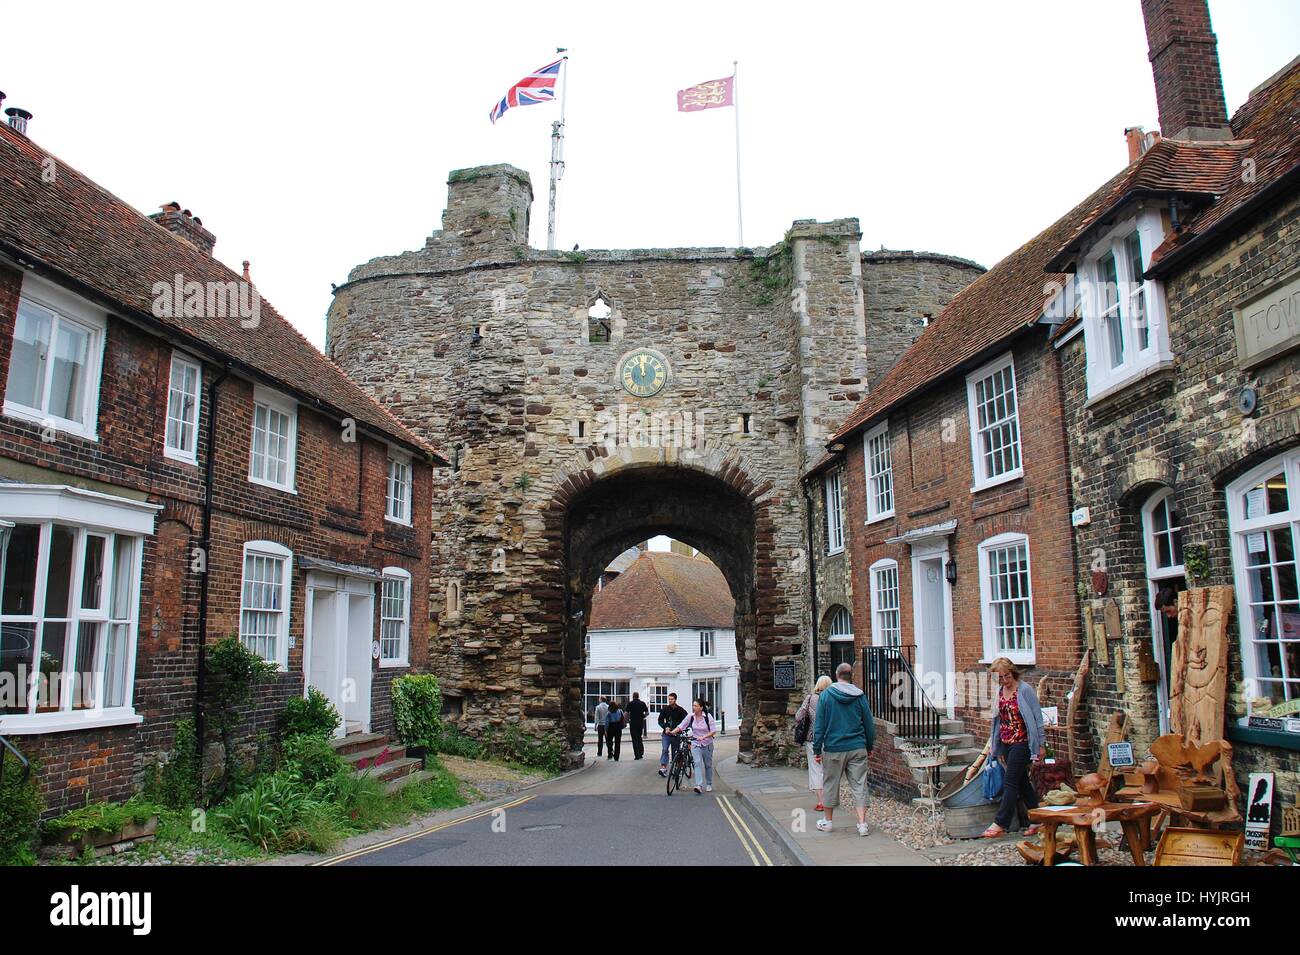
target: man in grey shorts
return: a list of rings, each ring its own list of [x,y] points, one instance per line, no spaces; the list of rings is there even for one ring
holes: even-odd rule
[[[818,831],[831,832],[834,809],[839,803],[841,777],[847,776],[855,800],[858,819],[857,830],[860,836],[867,836],[866,808],[868,757],[875,740],[874,721],[863,691],[852,682],[853,670],[851,663],[841,663],[836,670],[836,682],[823,693],[817,709],[812,742],[815,759],[822,763],[824,770],[824,818],[817,822]]]

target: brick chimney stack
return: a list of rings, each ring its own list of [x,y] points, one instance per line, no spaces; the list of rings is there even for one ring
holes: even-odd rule
[[[148,216],[155,222],[209,256],[212,254],[216,239],[214,234],[204,228],[200,219],[193,216],[190,210],[182,209],[178,203],[170,202],[160,207],[160,212]]]
[[[1212,31],[1207,0],[1141,0],[1156,91],[1161,131],[1164,137],[1187,140],[1223,140],[1231,137],[1217,51],[1217,41]]]

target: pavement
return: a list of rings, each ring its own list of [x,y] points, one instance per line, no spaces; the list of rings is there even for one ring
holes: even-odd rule
[[[842,802],[834,814],[834,828],[829,834],[818,831],[815,824],[822,814],[814,811],[817,796],[807,788],[807,770],[787,767],[755,767],[742,763],[732,754],[721,760],[716,767],[717,773],[760,820],[773,838],[781,841],[788,853],[802,865],[921,866],[935,865],[932,860],[874,828],[863,838],[856,831],[856,814],[852,806]]]
[[[594,742],[586,748],[586,767],[496,800],[428,817],[412,825],[352,839],[330,858],[296,858],[283,861],[348,866],[500,865],[521,866],[575,865],[762,866],[795,865],[801,863],[778,833],[762,822],[752,807],[715,771],[714,792],[697,794],[689,787],[668,797],[664,779],[658,775],[659,740],[657,732],[647,742],[644,760],[634,760],[630,743],[625,736],[619,762],[596,757]],[[734,735],[719,740],[716,753],[720,759],[734,759],[738,738]]]

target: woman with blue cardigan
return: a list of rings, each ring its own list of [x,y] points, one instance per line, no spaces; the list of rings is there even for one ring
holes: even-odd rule
[[[993,824],[982,834],[982,838],[997,838],[1005,833],[1022,802],[1029,810],[1038,806],[1038,799],[1029,777],[1029,766],[1042,760],[1045,754],[1045,740],[1041,708],[1036,692],[1028,683],[1021,681],[1019,671],[1009,658],[999,657],[990,666],[998,684],[997,698],[992,710],[990,739],[993,757],[999,759],[1005,768],[1004,782],[1000,805]],[[1033,825],[1025,829],[1025,836],[1032,836],[1042,827]]]

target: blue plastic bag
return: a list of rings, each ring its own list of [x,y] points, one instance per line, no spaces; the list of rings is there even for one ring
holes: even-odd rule
[[[1005,771],[1000,762],[997,758],[990,756],[986,761],[983,773],[983,794],[985,799],[990,801],[1000,798],[1003,788]]]

